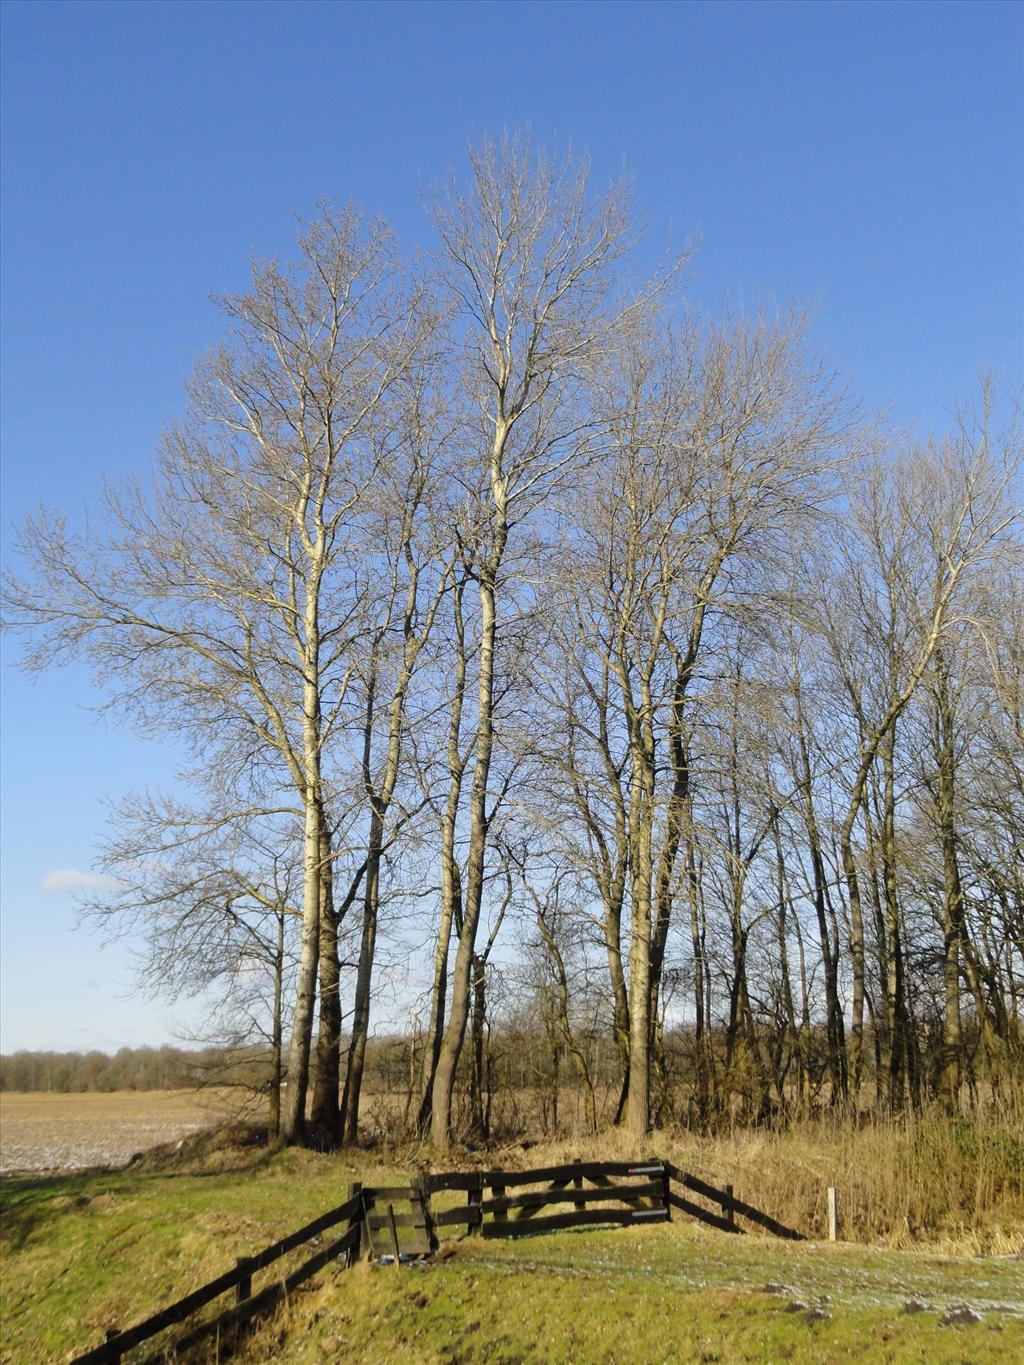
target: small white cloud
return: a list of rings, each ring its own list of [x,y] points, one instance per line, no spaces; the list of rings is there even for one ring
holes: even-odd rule
[[[105,874],[85,872],[72,868],[51,871],[42,878],[41,887],[45,892],[60,893],[80,891],[115,891],[120,884],[116,878]]]

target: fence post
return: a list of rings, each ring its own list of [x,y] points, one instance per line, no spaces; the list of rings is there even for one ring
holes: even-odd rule
[[[367,1194],[361,1182],[352,1182],[349,1186],[349,1197],[359,1197],[359,1206],[355,1215],[360,1230],[358,1246],[358,1254],[368,1259],[373,1259],[373,1241],[369,1221],[371,1201],[367,1200]]]
[[[251,1272],[242,1276],[237,1283],[235,1289],[235,1301],[238,1306],[251,1296],[252,1290],[252,1278]],[[249,1265],[250,1258],[245,1256],[236,1257],[236,1269],[242,1270]]]
[[[493,1198],[504,1198],[506,1194],[506,1186],[503,1184],[495,1184],[491,1186],[491,1193]],[[503,1211],[496,1211],[492,1216],[494,1221],[505,1220],[509,1219],[509,1212],[507,1209]],[[481,1223],[483,1216],[481,1212]]]
[[[107,1357],[114,1365],[119,1365],[122,1358],[122,1353],[120,1349],[116,1348],[111,1348]],[[120,1335],[120,1328],[108,1328],[105,1332],[105,1342],[110,1342]]]
[[[432,1251],[436,1249],[436,1238],[433,1224],[429,1175],[427,1169],[421,1168],[415,1177],[411,1185],[414,1197],[418,1197],[424,1220],[424,1232],[428,1247]]]
[[[354,1227],[357,1231],[357,1243],[346,1252],[346,1267],[350,1267],[358,1258],[362,1248],[362,1223],[363,1219],[362,1202],[360,1197],[360,1202],[354,1214],[350,1216],[349,1223],[350,1230]],[[351,1182],[348,1186],[346,1202],[360,1196],[362,1188],[361,1182]]]
[[[583,1186],[583,1179],[582,1175],[575,1175],[572,1182],[574,1189],[578,1190],[582,1190]],[[574,1208],[578,1211],[585,1210],[586,1206],[585,1201],[574,1201]],[[582,1163],[582,1159],[577,1155],[572,1162],[574,1166],[579,1167]]]
[[[662,1198],[667,1221],[671,1221],[670,1184],[670,1179],[667,1162],[662,1162],[662,1173],[661,1177],[662,1185]]]
[[[827,1196],[828,1240],[834,1242],[838,1240],[839,1220],[838,1193],[836,1187],[827,1187]]]
[[[734,1189],[732,1184],[727,1184],[725,1187],[726,1200],[724,1210],[726,1220],[731,1228],[735,1228]]]
[[[474,1230],[478,1232],[482,1230],[483,1216],[481,1206],[483,1191],[483,1183],[482,1172],[473,1173],[474,1182],[467,1190],[467,1202],[471,1216],[468,1221],[468,1230]]]

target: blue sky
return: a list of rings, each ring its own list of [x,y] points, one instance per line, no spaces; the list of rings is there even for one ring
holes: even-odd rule
[[[244,288],[249,257],[289,253],[296,218],[325,196],[385,214],[409,250],[427,237],[417,189],[461,161],[466,142],[507,126],[589,150],[598,180],[629,170],[653,263],[668,241],[699,237],[690,295],[710,307],[724,298],[798,300],[816,308],[815,335],[857,392],[920,427],[939,425],[982,365],[1019,377],[1024,348],[1024,6],[1007,3],[518,3],[53,3],[7,0],[3,7],[2,493],[4,534],[42,501],[77,515],[105,478],[146,469],[163,422],[181,408],[182,379],[220,329],[209,295]],[[73,931],[72,872],[89,873],[103,825],[103,801],[138,783],[168,780],[175,756],[91,718],[89,676],[75,669],[29,681],[5,665],[2,674],[2,1047],[118,1047],[168,1039],[190,1016],[130,995],[128,950]]]

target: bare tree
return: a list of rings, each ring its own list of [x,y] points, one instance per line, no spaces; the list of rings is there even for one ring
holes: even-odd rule
[[[284,983],[294,965],[295,933],[302,920],[293,892],[301,885],[300,842],[296,839],[298,811],[261,809],[221,786],[210,792],[210,779],[198,774],[195,785],[208,787],[209,803],[201,809],[170,797],[143,792],[129,793],[112,814],[99,862],[113,889],[82,897],[82,913],[112,937],[129,937],[134,945],[140,991],[174,1000],[188,995],[214,998],[214,1030],[219,1037],[230,1016],[232,1038],[241,1047],[261,1038],[270,1048],[268,1129],[272,1142],[279,1136],[283,1078]]]
[[[381,223],[364,224],[356,210],[324,210],[300,235],[300,263],[290,270],[271,263],[254,266],[251,293],[220,301],[232,327],[227,343],[201,363],[189,388],[189,416],[167,432],[151,489],[108,490],[102,524],[73,534],[61,517],[42,515],[28,523],[20,539],[31,577],[7,584],[15,622],[32,631],[28,668],[84,655],[114,688],[114,699],[147,732],[172,729],[202,753],[212,733],[227,732],[267,755],[297,795],[303,812],[303,929],[289,1066],[289,1101],[282,1132],[286,1141],[302,1140],[315,1006],[324,876],[324,748],[346,706],[370,589],[358,569],[359,523],[372,499],[383,443],[373,436],[387,419],[387,399],[423,341],[427,325],[419,300],[402,286],[389,232]]]
[[[842,585],[830,608],[830,630],[835,660],[855,709],[858,741],[839,831],[839,844],[850,913],[852,990],[849,1081],[855,1101],[860,1088],[863,1065],[865,985],[865,938],[861,880],[854,849],[854,828],[863,809],[869,776],[880,754],[890,764],[892,732],[916,692],[958,610],[969,579],[991,562],[1015,517],[1006,497],[1020,455],[1012,440],[997,456],[984,438],[963,427],[945,441],[910,450],[895,468],[876,461],[850,493],[851,518],[836,580]],[[885,683],[875,701],[869,700],[860,663],[866,652],[861,640],[848,638],[858,622],[870,646],[879,641],[886,656]],[[887,985],[891,1011],[900,1010],[896,961]],[[896,926],[890,901],[890,930]]]
[[[581,752],[590,749],[586,782],[570,779],[595,862],[595,881],[606,900],[609,950],[616,1000],[620,996],[615,868],[627,868],[630,905],[628,1000],[616,1010],[629,1016],[627,1127],[641,1135],[650,1124],[651,1075],[660,985],[683,846],[694,937],[699,939],[691,797],[695,696],[705,655],[713,655],[723,622],[741,619],[772,601],[773,577],[801,518],[813,517],[831,494],[830,468],[851,430],[829,372],[806,351],[802,318],[736,320],[724,327],[694,325],[663,333],[635,330],[609,370],[603,399],[611,441],[607,459],[595,472],[592,498],[570,510],[579,528],[565,588],[576,638],[573,693],[583,699],[568,730],[574,748],[566,766],[579,775]],[[595,800],[595,772],[603,795]]]
[[[457,304],[463,380],[476,419],[465,433],[466,452],[463,477],[468,497],[466,538],[473,546],[472,562],[479,598],[480,632],[476,727],[468,818],[468,856],[462,898],[462,923],[452,982],[450,1011],[432,1088],[432,1139],[439,1151],[448,1147],[456,1069],[469,1017],[472,964],[483,896],[488,824],[488,787],[494,744],[494,676],[502,573],[510,536],[570,473],[590,448],[595,433],[580,399],[584,373],[605,344],[616,315],[614,267],[632,244],[623,192],[616,189],[595,204],[588,194],[588,168],[570,155],[556,168],[523,139],[508,136],[470,153],[471,185],[465,193],[453,177],[431,205],[431,217],[441,241],[440,266],[444,288]]]

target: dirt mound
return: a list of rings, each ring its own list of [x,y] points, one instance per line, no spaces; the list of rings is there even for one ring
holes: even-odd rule
[[[267,1144],[267,1130],[265,1125],[235,1121],[201,1130],[171,1142],[156,1145],[133,1155],[125,1168],[134,1171],[186,1171],[190,1170],[213,1171],[239,1169],[249,1166]]]

